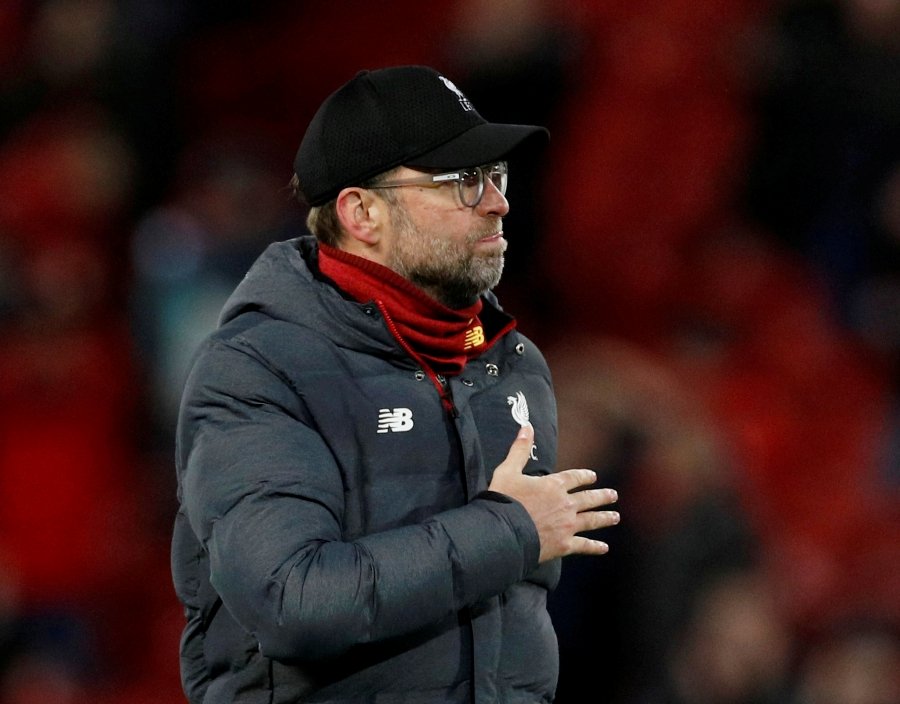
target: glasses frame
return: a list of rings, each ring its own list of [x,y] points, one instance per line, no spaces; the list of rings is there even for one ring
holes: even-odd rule
[[[457,182],[460,201],[465,207],[476,208],[484,196],[486,174],[500,173],[500,182],[499,186],[492,178],[491,182],[500,193],[505,196],[508,182],[508,163],[504,161],[498,161],[487,164],[438,174],[417,177],[413,177],[376,183],[365,188],[370,189],[393,188],[412,186],[416,186],[428,188],[438,188],[448,183]],[[475,172],[478,178],[475,199],[468,203],[463,192],[466,187],[464,180],[468,172]]]

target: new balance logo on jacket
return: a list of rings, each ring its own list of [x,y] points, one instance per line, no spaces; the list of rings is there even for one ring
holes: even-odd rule
[[[400,408],[388,409],[387,408],[379,410],[378,425],[377,433],[397,432],[406,432],[412,429],[414,425],[412,417],[412,411],[407,408]]]

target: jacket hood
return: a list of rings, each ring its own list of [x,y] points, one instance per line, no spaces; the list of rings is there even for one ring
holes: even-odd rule
[[[320,278],[317,272],[317,244],[314,237],[306,236],[269,245],[252,266],[225,304],[219,319],[219,325],[223,326],[245,313],[258,312],[272,319],[295,324],[326,336],[340,346],[398,358],[406,356],[386,327],[375,305],[363,304],[344,298],[336,288]]]

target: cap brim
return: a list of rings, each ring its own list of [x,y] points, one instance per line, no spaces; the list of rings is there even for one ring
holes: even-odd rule
[[[535,146],[546,144],[549,140],[549,132],[541,126],[495,123],[483,123],[469,129],[437,148],[405,161],[406,166],[445,169],[452,169],[485,164],[504,159]]]

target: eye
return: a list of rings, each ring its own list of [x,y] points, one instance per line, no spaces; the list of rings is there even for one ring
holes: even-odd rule
[[[502,192],[500,193],[505,193],[507,174],[506,163],[498,163],[491,166],[487,169],[487,176],[496,188]]]
[[[479,183],[479,173],[475,170],[465,170],[461,172],[460,179],[463,186],[468,187],[477,187]]]

